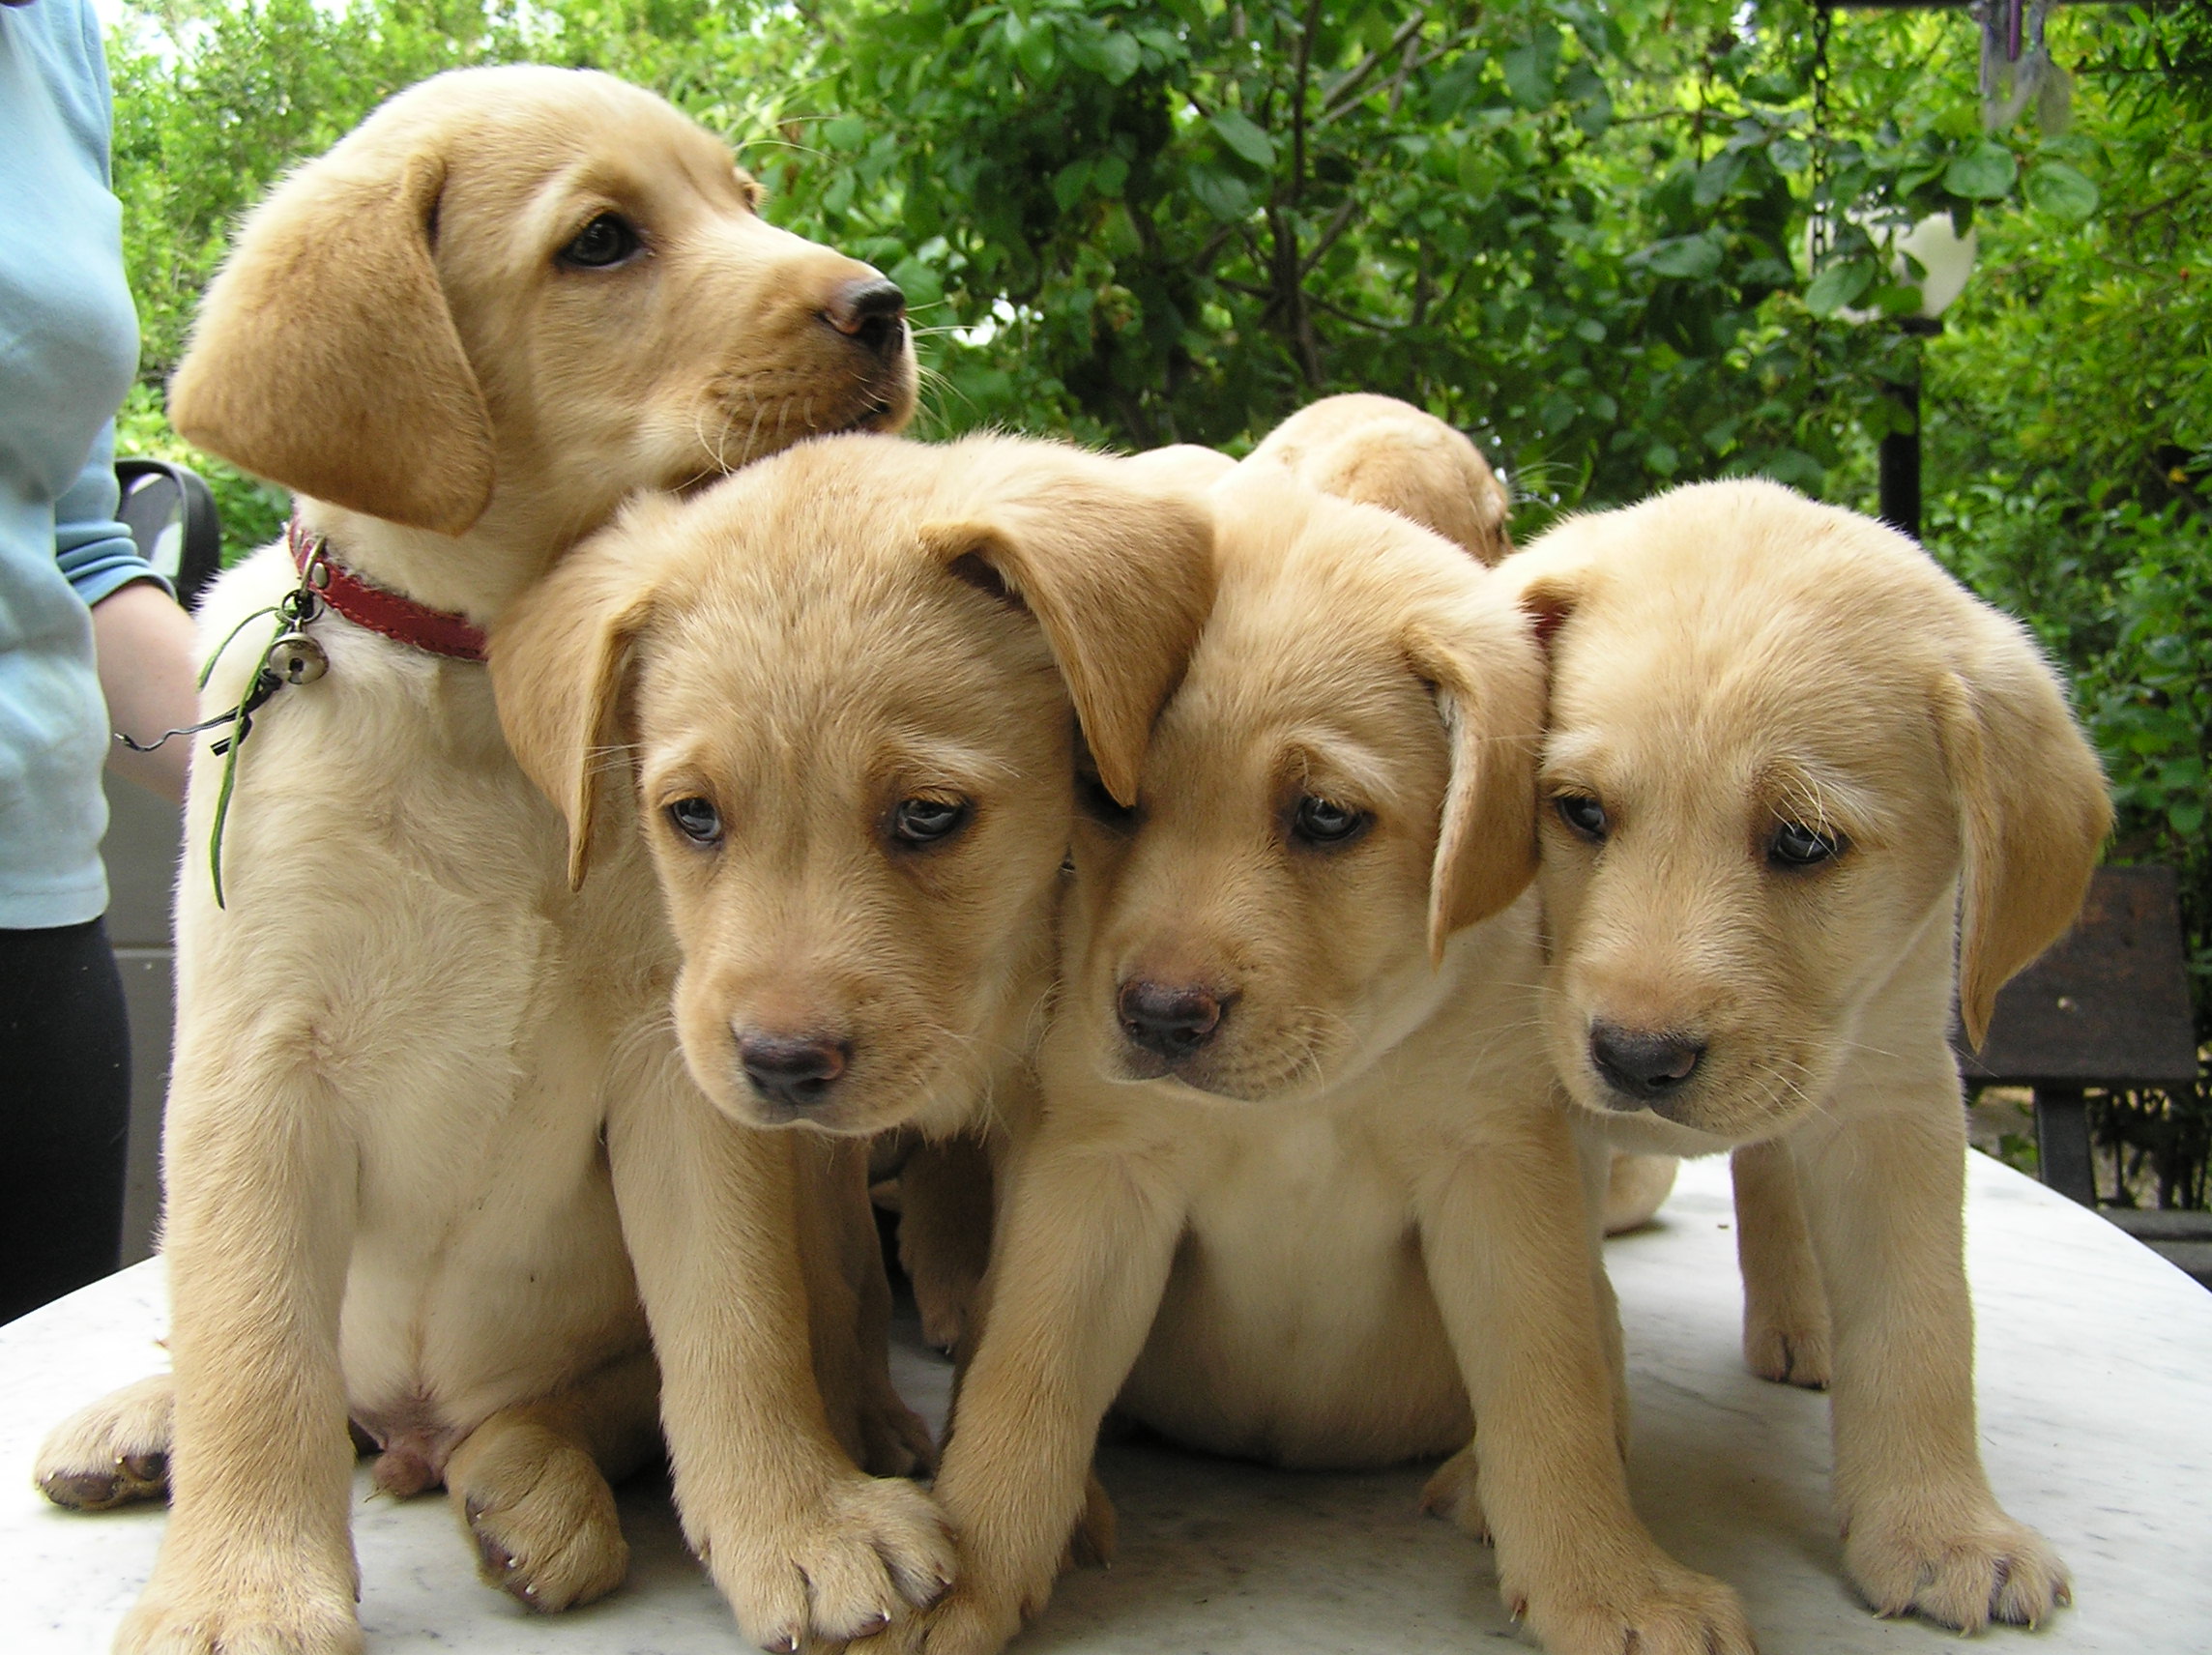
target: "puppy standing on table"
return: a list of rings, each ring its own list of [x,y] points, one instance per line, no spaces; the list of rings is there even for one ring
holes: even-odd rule
[[[55,1498],[95,1505],[160,1491],[162,1451],[173,1506],[155,1574],[119,1636],[125,1651],[358,1649],[348,1415],[385,1450],[378,1482],[402,1493],[444,1479],[498,1582],[537,1608],[589,1599],[620,1581],[626,1556],[606,1481],[655,1451],[655,1365],[684,1525],[753,1641],[781,1647],[860,1632],[939,1589],[950,1559],[930,1503],[913,1485],[862,1475],[855,1453],[905,1468],[927,1445],[866,1350],[835,1234],[800,1252],[800,1222],[866,1221],[857,1178],[800,1201],[805,1146],[732,1123],[686,1079],[665,1025],[673,949],[649,892],[569,893],[562,824],[513,763],[497,723],[480,633],[632,489],[686,485],[819,431],[903,423],[915,384],[897,290],[871,269],[767,225],[726,150],[656,99],[597,74],[515,68],[446,74],[395,99],[256,212],[208,297],[171,405],[186,435],[299,493],[296,532],[222,578],[202,613],[210,649],[244,623],[208,682],[206,711],[245,705],[280,599],[315,617],[269,660],[295,678],[231,732],[230,763],[194,752],[178,917],[180,1023],[164,1146],[174,1384],[155,1379],[86,1412],[48,1442],[40,1476]]]
[[[1968,1037],[1979,1043],[1999,986],[2059,936],[2077,912],[2110,815],[2100,771],[2052,674],[2017,624],[1970,596],[1908,540],[1884,526],[1762,481],[1689,486],[1628,509],[1567,520],[1500,570],[1549,639],[1551,704],[1541,770],[1542,890],[1550,944],[1542,1014],[1547,1041],[1570,1090],[1625,1146],[1677,1155],[1735,1151],[1751,1365],[1770,1379],[1825,1379],[1832,1333],[1835,1475],[1848,1574],[1873,1607],[1971,1630],[1992,1619],[2036,1624],[2068,1597],[2065,1569],[2041,1537],[2009,1518],[1994,1498],[1975,1442],[1971,1313],[1963,1260],[1965,1122],[1948,1033],[1955,996]]]
[[[938,1655],[991,1655],[1043,1604],[1086,1498],[1086,1470],[1108,1405],[1193,1446],[1296,1466],[1380,1466],[1465,1449],[1478,1416],[1483,1453],[1448,1465],[1434,1496],[1496,1536],[1501,1589],[1552,1651],[1743,1652],[1752,1640],[1732,1592],[1666,1556],[1629,1507],[1597,1265],[1567,1116],[1538,1037],[1532,767],[1542,705],[1541,663],[1528,628],[1468,553],[1388,511],[1324,497],[1262,453],[1211,486],[1221,581],[1212,615],[1145,755],[1134,811],[1099,792],[1077,835],[1058,1009],[1040,1058],[1040,1116],[1012,1142],[981,1314],[936,1491],[961,1540],[961,1576],[939,1606],[879,1640]],[[1151,463],[1176,476],[1204,476],[1202,456],[1182,451]]]

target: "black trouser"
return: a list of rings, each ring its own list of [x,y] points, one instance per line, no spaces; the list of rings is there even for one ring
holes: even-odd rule
[[[130,1047],[122,981],[102,919],[48,930],[0,931],[0,1322],[11,1320],[115,1269],[118,1262],[130,1108]]]

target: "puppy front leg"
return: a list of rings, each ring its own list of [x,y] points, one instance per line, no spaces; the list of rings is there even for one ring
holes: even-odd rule
[[[328,1655],[359,1650],[358,1578],[348,1521],[354,1458],[337,1350],[339,1313],[354,1225],[355,1166],[338,1099],[290,1054],[297,1044],[277,1033],[265,1051],[237,1051],[206,1031],[187,1030],[168,1104],[166,1252],[172,1305],[174,1436],[168,1466],[172,1505],[154,1573],[118,1633],[118,1651],[191,1655],[235,1650]]]
[[[1831,1335],[1827,1305],[1788,1148],[1778,1142],[1740,1146],[1732,1154],[1738,1261],[1744,1294],[1743,1346],[1747,1367],[1761,1379],[1823,1390],[1832,1377]]]
[[[952,1574],[953,1551],[930,1497],[909,1482],[870,1478],[852,1465],[830,1430],[816,1380],[798,1241],[796,1145],[787,1135],[745,1128],[725,1118],[684,1077],[670,1054],[661,1074],[622,1094],[608,1120],[608,1148],[618,1205],[663,1377],[661,1409],[684,1534],[730,1603],[744,1636],[764,1649],[790,1652],[808,1641],[852,1640],[937,1598]]]
[[[962,1548],[959,1579],[943,1603],[895,1640],[900,1649],[926,1648],[930,1655],[994,1655],[1046,1603],[1072,1530],[1086,1512],[1088,1476],[1101,1420],[1144,1346],[1166,1286],[1185,1210],[1153,1163],[1052,1139],[1049,1127],[1009,1164],[993,1261],[978,1301],[982,1323],[962,1379],[936,1490]]]
[[[851,1459],[873,1474],[902,1476],[935,1468],[936,1447],[925,1423],[904,1403],[890,1379],[888,1350],[891,1294],[868,1187],[868,1141],[805,1133],[794,1137],[793,1150],[800,1181],[800,1250],[817,1379],[832,1431]]]
[[[1746,1655],[1755,1647],[1740,1605],[1730,1587],[1676,1564],[1653,1541],[1631,1507],[1615,1431],[1615,1412],[1580,1176],[1564,1115],[1546,1107],[1505,1121],[1427,1168],[1416,1188],[1417,1216],[1429,1278],[1468,1387],[1478,1429],[1480,1504],[1496,1542],[1499,1582],[1508,1603],[1554,1655],[1615,1655],[1625,1647],[1649,1655]]]
[[[1846,1569],[1877,1614],[1914,1612],[1970,1633],[1992,1618],[2034,1626],[2070,1598],[2066,1569],[2043,1538],[2003,1512],[1989,1486],[1978,1449],[1973,1389],[1972,1311],[1964,1266],[1965,1127],[1947,1060],[1941,1076],[1929,1075],[1924,1107],[1852,1110],[1848,1100],[1788,1140],[1828,1297],[1834,1331],[1832,1408],[1837,1495],[1844,1526]]]

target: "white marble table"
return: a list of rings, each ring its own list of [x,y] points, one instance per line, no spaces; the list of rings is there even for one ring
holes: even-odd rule
[[[1974,1155],[1969,1231],[1979,1331],[1982,1437],[1999,1498],[2053,1540],[2074,1570],[2076,1605],[2040,1633],[1994,1629],[1979,1647],[2026,1654],[2203,1655],[2212,1650],[2212,1295],[2124,1234],[2029,1180]],[[1359,1476],[1277,1473],[1145,1447],[1104,1453],[1100,1470],[1121,1510],[1121,1560],[1066,1578],[1046,1618],[1014,1646],[1018,1654],[1295,1655],[1369,1651],[1402,1655],[1526,1645],[1499,1609],[1488,1552],[1413,1509],[1420,1470]],[[1966,1640],[1914,1621],[1875,1621],[1845,1586],[1826,1501],[1827,1408],[1823,1397],[1752,1379],[1736,1355],[1739,1302],[1724,1163],[1688,1166],[1656,1229],[1611,1243],[1609,1259],[1623,1305],[1638,1418],[1633,1471],[1638,1505],[1674,1554],[1741,1587],[1766,1655],[1850,1655],[1965,1648]],[[162,1297],[159,1262],[135,1267],[0,1330],[0,1652],[101,1651],[148,1573],[163,1516],[159,1508],[83,1516],[49,1507],[28,1481],[38,1437],[70,1408],[158,1364]],[[623,1492],[634,1560],[627,1585],[599,1606],[541,1618],[475,1582],[471,1553],[439,1496],[402,1503],[369,1495],[365,1470],[357,1481],[356,1524],[370,1655],[686,1655],[741,1651],[734,1627],[682,1547],[663,1488],[649,1479]],[[900,1379],[918,1407],[942,1408],[947,1372],[934,1357],[902,1352]]]

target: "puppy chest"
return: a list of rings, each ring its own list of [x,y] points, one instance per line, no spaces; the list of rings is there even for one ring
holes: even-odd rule
[[[1122,1408],[1171,1436],[1211,1449],[1294,1465],[1381,1464],[1448,1448],[1465,1416],[1464,1393],[1438,1316],[1403,1189],[1358,1143],[1326,1120],[1308,1119],[1243,1145],[1198,1197],[1148,1345],[1123,1393]]]

